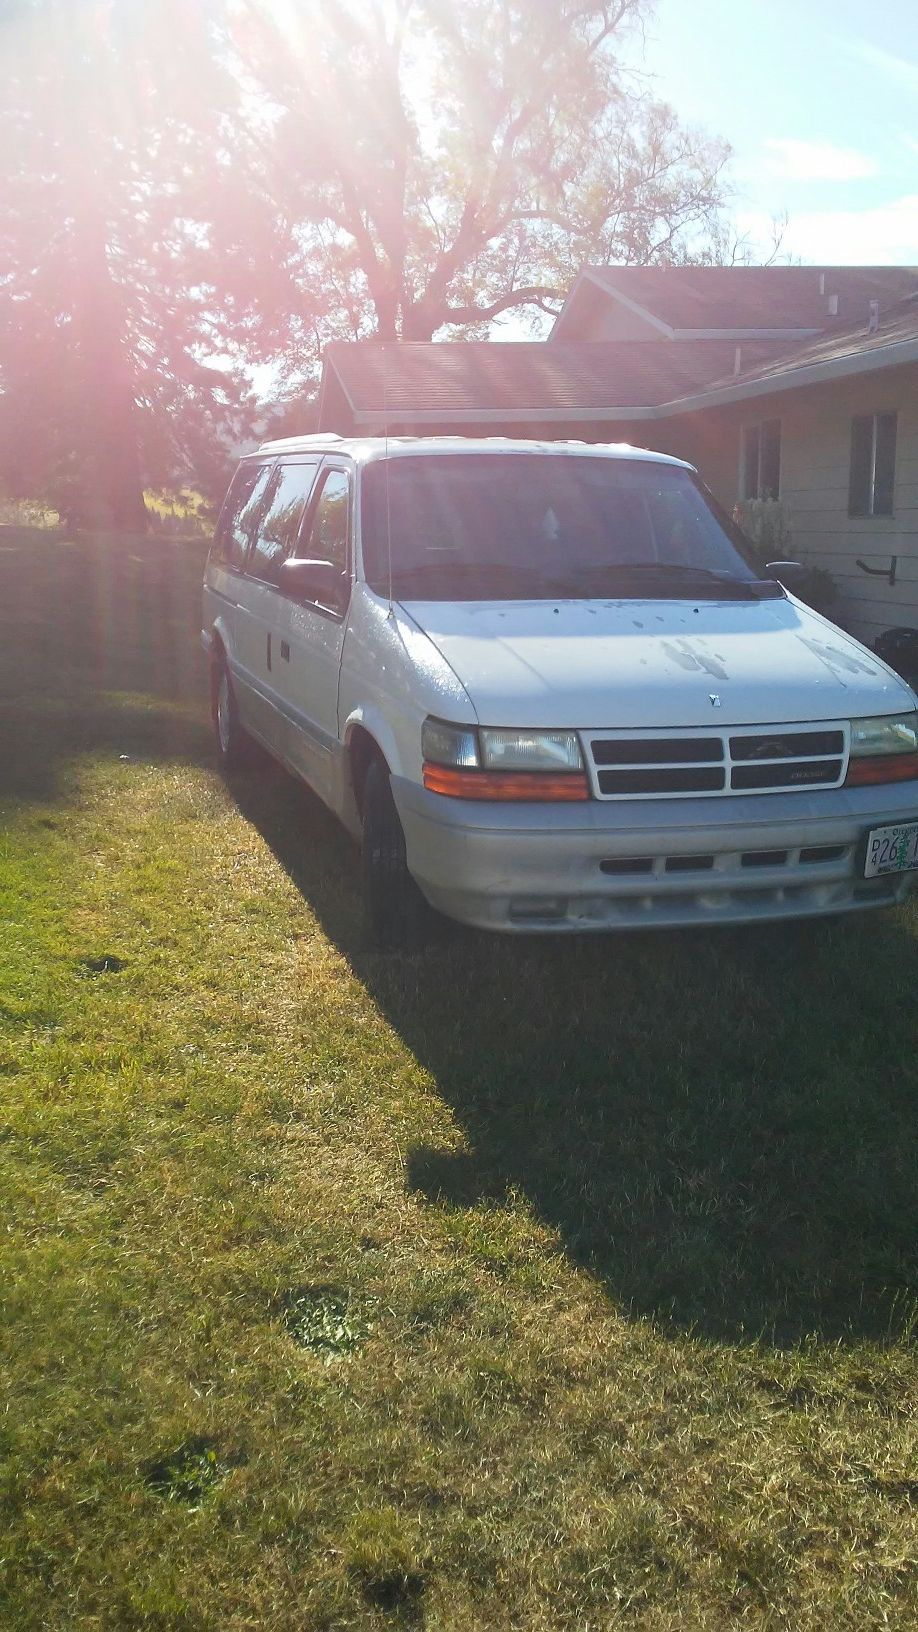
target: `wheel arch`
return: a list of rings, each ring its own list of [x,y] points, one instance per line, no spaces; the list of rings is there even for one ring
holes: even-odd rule
[[[393,769],[393,761],[397,762],[397,754],[393,734],[385,727],[385,723],[365,716],[364,711],[355,711],[346,724],[345,733],[345,760],[347,768],[348,793],[354,814],[358,821],[362,815],[363,788],[367,772],[374,759],[379,759],[389,772]]]
[[[229,630],[225,619],[221,614],[214,619],[210,632],[210,656],[212,665],[224,660],[231,664],[231,640]]]

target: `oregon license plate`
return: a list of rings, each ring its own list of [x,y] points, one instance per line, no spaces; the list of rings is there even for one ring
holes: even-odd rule
[[[904,872],[918,869],[918,821],[874,829],[868,833],[864,871],[864,876],[868,878],[886,874]]]

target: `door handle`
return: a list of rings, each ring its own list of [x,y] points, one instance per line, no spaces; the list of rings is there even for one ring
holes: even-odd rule
[[[272,669],[272,636],[269,631],[267,634],[267,647],[266,651],[267,669],[270,673]]]

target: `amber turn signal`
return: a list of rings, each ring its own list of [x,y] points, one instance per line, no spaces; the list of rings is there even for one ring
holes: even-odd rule
[[[461,769],[425,762],[423,766],[423,783],[427,790],[450,797],[473,800],[547,802],[586,801],[590,796],[586,775],[581,772],[497,772],[475,769]]]
[[[885,784],[918,779],[918,753],[904,753],[896,755],[869,756],[850,759],[845,785],[849,787],[855,786]]]

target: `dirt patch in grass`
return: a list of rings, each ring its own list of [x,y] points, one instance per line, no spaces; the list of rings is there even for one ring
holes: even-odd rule
[[[111,953],[107,953],[96,956],[79,958],[77,967],[81,973],[88,975],[99,975],[120,972],[128,966],[128,960]]]

